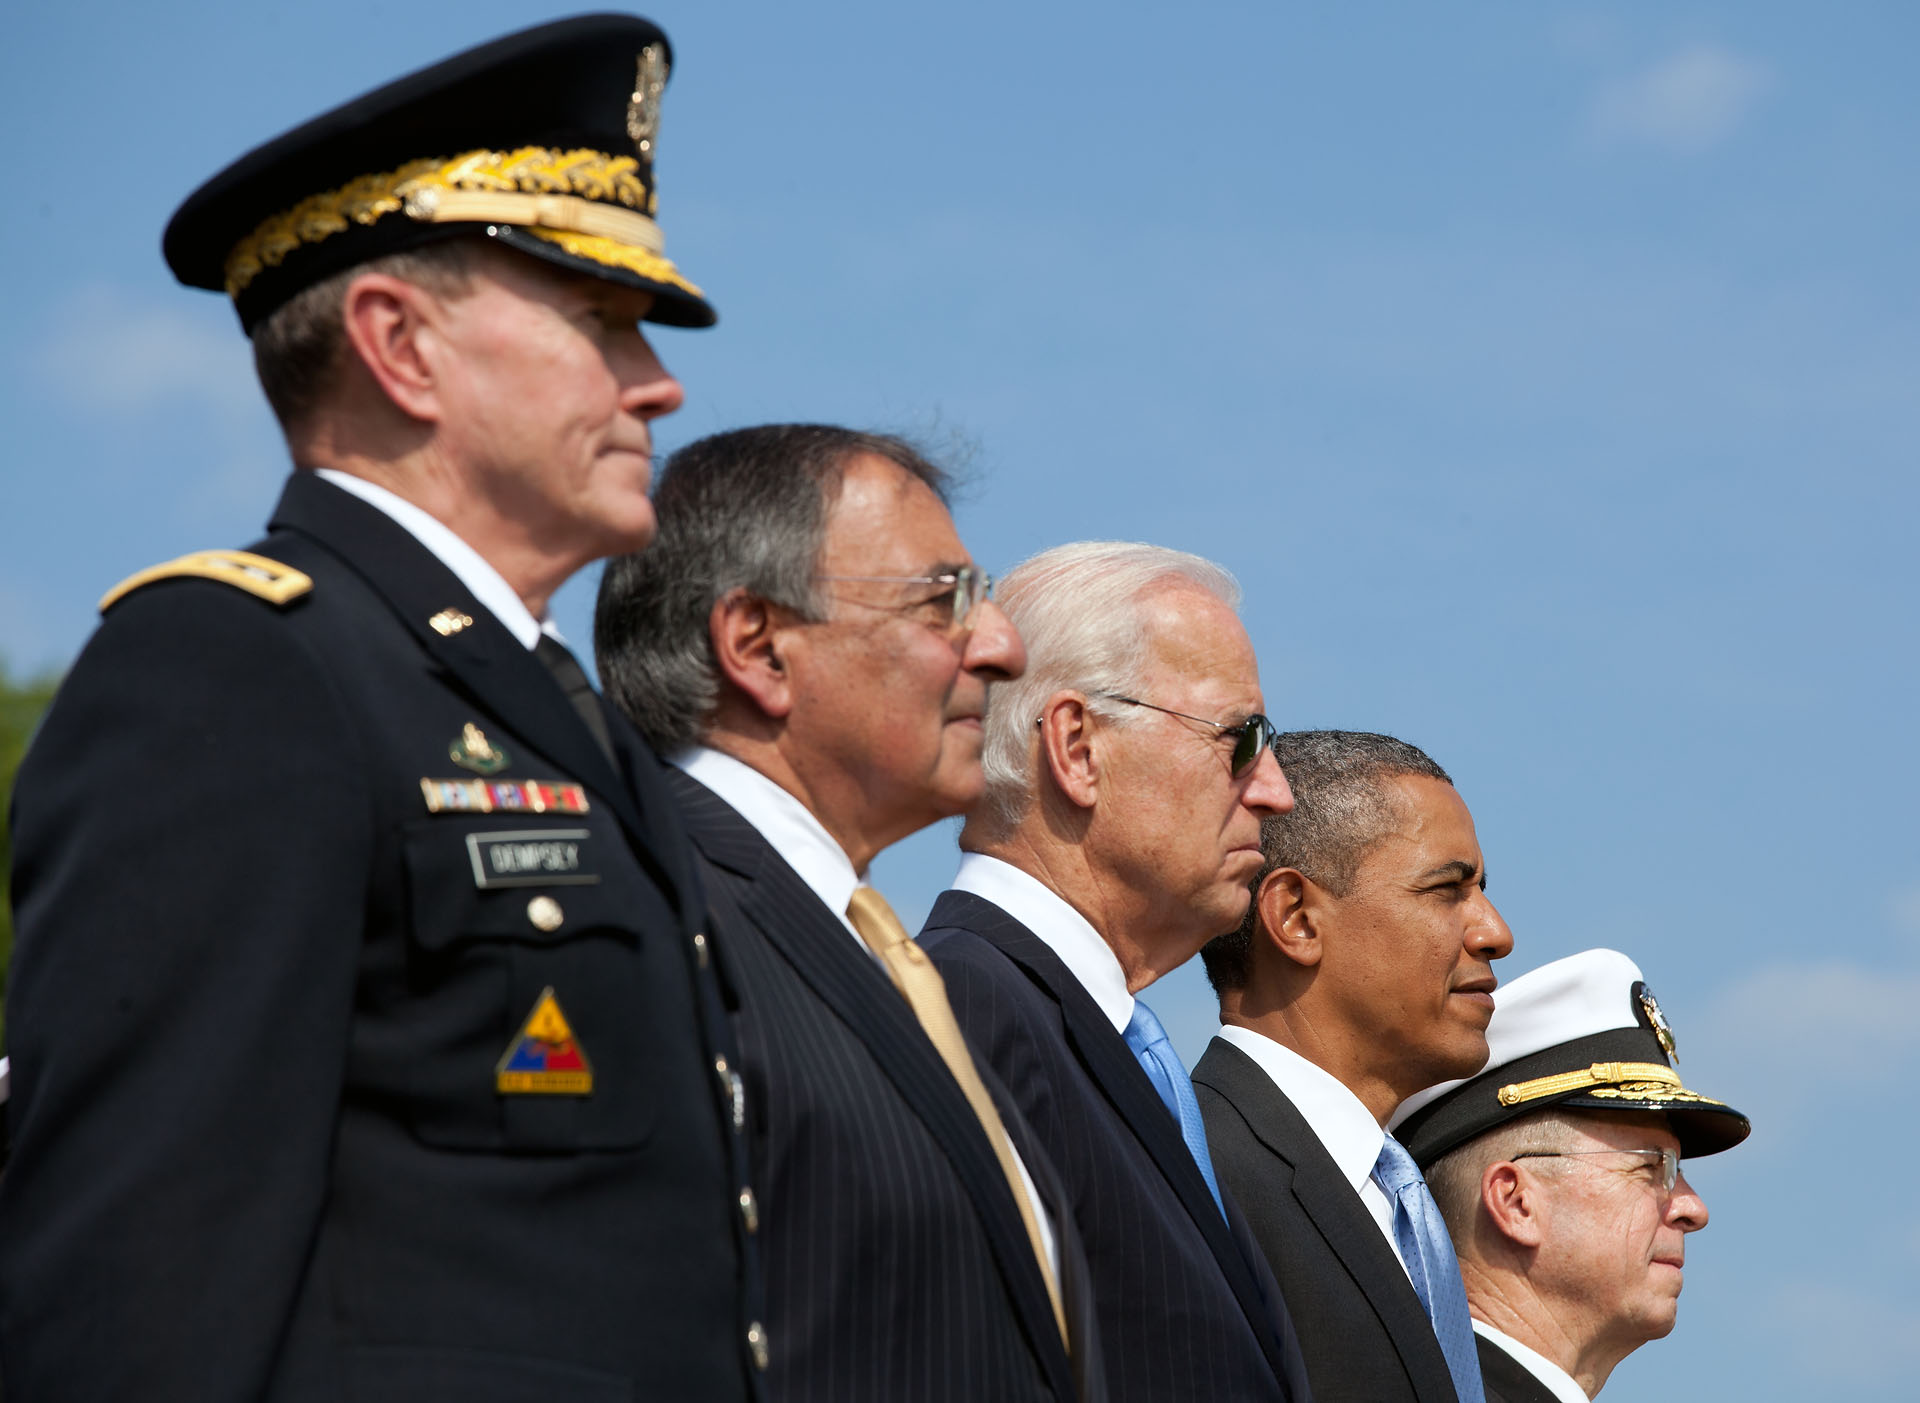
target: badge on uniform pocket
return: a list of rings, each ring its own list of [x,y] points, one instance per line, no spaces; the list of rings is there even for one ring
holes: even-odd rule
[[[496,1089],[499,1094],[529,1094],[590,1095],[593,1088],[592,1070],[559,1004],[551,985],[542,992],[520,1031],[496,1066]]]

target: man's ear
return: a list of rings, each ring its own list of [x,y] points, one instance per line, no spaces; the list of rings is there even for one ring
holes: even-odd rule
[[[721,676],[744,695],[767,717],[783,720],[791,711],[793,703],[792,678],[783,655],[786,645],[785,631],[776,615],[775,606],[742,588],[733,589],[713,604],[709,617],[709,637]]]
[[[1318,913],[1311,898],[1316,893],[1308,879],[1296,869],[1282,867],[1266,873],[1255,892],[1254,901],[1258,914],[1256,929],[1285,958],[1304,969],[1319,965],[1324,952],[1318,927]]]
[[[1480,1198],[1484,1212],[1495,1230],[1519,1248],[1537,1249],[1545,1239],[1546,1199],[1539,1181],[1509,1160],[1490,1165],[1483,1173]]]
[[[1084,694],[1076,691],[1062,691],[1049,696],[1038,719],[1041,759],[1056,787],[1072,804],[1087,810],[1094,806],[1100,779],[1100,756],[1093,734],[1096,721]]]
[[[437,422],[443,415],[440,378],[445,342],[439,331],[441,307],[432,294],[413,284],[383,273],[364,273],[352,279],[344,295],[342,309],[343,327],[351,354],[398,409],[416,421]]]

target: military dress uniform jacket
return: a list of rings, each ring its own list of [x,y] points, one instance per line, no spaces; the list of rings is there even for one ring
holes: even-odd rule
[[[752,1297],[738,1212],[745,1148],[711,1067],[729,1048],[700,920],[702,899],[653,754],[616,715],[612,762],[546,669],[427,549],[380,511],[308,473],[294,474],[258,552],[311,576],[311,590],[280,605],[214,580],[164,578],[115,603],[66,680],[22,768],[13,807],[17,952],[10,998],[14,1155],[0,1189],[0,1362],[9,1399],[180,1400],[706,1400],[750,1397]]]
[[[1230,1196],[1224,1218],[1168,1110],[1123,1039],[1062,959],[1030,929],[994,903],[970,892],[950,890],[937,900],[920,939],[946,980],[956,1015],[969,1040],[1013,1092],[1022,1112],[1061,1174],[1090,1260],[1111,1397],[1149,1403],[1172,1399],[1307,1400],[1311,1397],[1301,1351],[1280,1293]]]
[[[1083,1359],[1070,1363],[1010,1187],[978,1120],[940,1055],[885,972],[766,838],[714,791],[677,769],[668,776],[699,858],[727,979],[737,994],[771,1350],[765,1390],[771,1403],[1061,1403],[1104,1399],[1085,1263],[1053,1173],[984,1063],[980,1069],[1056,1226],[1069,1331],[1086,1344]]]
[[[1455,1403],[1456,1391],[1429,1318],[1378,1225],[1294,1103],[1253,1059],[1230,1043],[1216,1037],[1194,1068],[1193,1079],[1219,1181],[1239,1198],[1300,1330],[1309,1375],[1318,1403]]]

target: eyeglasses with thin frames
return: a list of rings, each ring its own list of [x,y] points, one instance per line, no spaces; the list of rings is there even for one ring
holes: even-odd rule
[[[1262,751],[1272,746],[1277,738],[1277,728],[1264,714],[1254,713],[1243,722],[1231,725],[1177,711],[1132,697],[1113,693],[1101,693],[1108,699],[1157,711],[1214,728],[1219,736],[1232,736],[1236,742],[1232,753],[1231,772],[1235,779],[1243,776],[1256,764]]]
[[[972,566],[964,566],[955,570],[927,576],[874,575],[817,575],[814,579],[824,582],[921,584],[952,587],[950,625],[955,629],[965,629],[978,605],[992,597],[994,581],[991,575]]]
[[[1641,1149],[1611,1149],[1570,1152],[1526,1152],[1512,1156],[1514,1160],[1530,1158],[1578,1158],[1608,1154],[1622,1154],[1657,1157],[1660,1162],[1660,1182],[1664,1193],[1671,1194],[1677,1181],[1679,1170],[1679,1153],[1671,1148],[1649,1148]]]

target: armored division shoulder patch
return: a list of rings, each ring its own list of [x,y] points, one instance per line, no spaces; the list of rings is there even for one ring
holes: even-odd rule
[[[544,989],[514,1040],[496,1066],[496,1091],[500,1094],[539,1094],[590,1095],[593,1088],[592,1070],[557,1002],[552,986]]]
[[[102,598],[98,607],[102,615],[128,594],[160,580],[183,577],[199,577],[226,583],[281,607],[313,589],[313,581],[305,573],[263,556],[238,550],[199,551],[141,571],[120,582]]]

